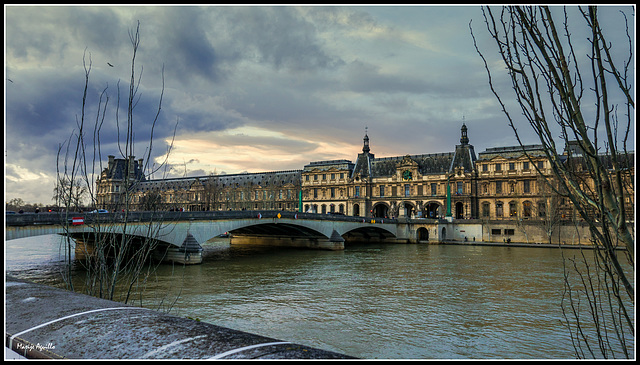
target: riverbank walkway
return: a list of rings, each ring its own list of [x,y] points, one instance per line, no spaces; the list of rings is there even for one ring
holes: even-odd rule
[[[169,315],[149,309],[136,307],[72,292],[7,276],[5,283],[5,321],[6,341],[5,360],[22,357],[30,359],[347,359],[352,357],[341,354],[222,327],[200,321]]]
[[[515,247],[549,248],[572,249],[584,249],[591,250],[597,247],[593,245],[589,245],[585,244],[580,245],[578,244],[560,244],[538,243],[516,242],[495,242],[473,241],[446,240],[438,243],[438,244],[453,245],[463,245],[486,246]],[[622,246],[618,246],[615,250],[626,250],[626,248]]]

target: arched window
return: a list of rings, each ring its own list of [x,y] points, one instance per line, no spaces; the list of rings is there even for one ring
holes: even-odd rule
[[[515,201],[513,201],[509,203],[509,216],[512,217],[516,217],[518,216],[517,209],[517,205]]]
[[[484,202],[483,204],[482,202],[482,216],[483,218],[487,218],[490,217],[490,205],[488,202]]]
[[[504,215],[504,207],[503,202],[498,201],[497,203],[496,201],[496,217],[503,217]]]
[[[523,216],[526,217],[531,217],[532,213],[532,204],[530,201],[527,201],[523,202]]]
[[[546,203],[544,202],[538,202],[538,217],[546,217]]]
[[[463,219],[464,217],[464,204],[461,202],[459,202],[455,204],[455,218],[458,219]]]
[[[429,202],[425,207],[423,216],[427,218],[432,218],[434,219],[439,217],[439,204],[436,202]]]

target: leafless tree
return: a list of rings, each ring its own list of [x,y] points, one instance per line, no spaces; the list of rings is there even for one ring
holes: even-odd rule
[[[127,118],[120,118],[120,85],[118,81],[117,100],[115,107],[115,126],[118,131],[118,144],[120,155],[127,161],[122,184],[122,193],[118,196],[117,209],[118,214],[109,215],[109,220],[102,219],[99,215],[95,215],[93,220],[86,222],[92,232],[76,239],[91,244],[81,246],[89,249],[83,262],[86,278],[72,278],[72,254],[74,247],[68,225],[64,249],[69,268],[64,276],[72,291],[75,283],[81,283],[82,287],[77,289],[98,297],[127,302],[133,299],[134,294],[139,294],[154,267],[148,264],[150,256],[158,246],[158,231],[163,224],[169,224],[158,219],[138,228],[144,239],[135,239],[127,233],[135,185],[141,180],[133,172],[133,157],[136,144],[134,132],[134,110],[139,98],[138,91],[142,80],[136,67],[136,58],[140,43],[140,22],[129,34],[132,48],[131,73],[126,104]],[[89,94],[92,65],[90,55],[87,61],[86,53],[83,62],[85,74],[85,84],[81,110],[76,121],[76,129],[67,142],[58,149],[58,183],[55,193],[64,199],[64,204],[69,208],[73,203],[73,194],[79,186],[85,187],[92,207],[98,207],[98,193],[94,181],[102,170],[101,131],[105,123],[109,123],[110,99],[106,86],[99,95],[93,119],[89,114]],[[149,138],[143,159],[147,165],[139,167],[145,173],[151,175],[149,164],[152,156],[154,131],[159,119],[164,91],[164,75],[157,110],[151,117]],[[157,199],[151,198],[141,203],[149,210],[158,209]],[[64,216],[64,222],[69,222],[69,216]]]
[[[538,191],[542,199],[537,208],[537,214],[539,218],[541,218],[544,231],[547,236],[549,245],[550,243],[551,245],[554,232],[558,230],[561,222],[560,203],[560,197],[549,187],[545,177],[539,176],[537,181]]]
[[[84,183],[81,178],[77,178],[73,183],[69,179],[63,178],[58,181],[58,182],[54,188],[54,192],[53,199],[58,206],[65,206],[74,209],[74,211],[79,211],[80,207],[82,207],[85,199],[88,193],[88,188]]]
[[[633,137],[634,114],[633,85],[633,44],[625,12],[621,12],[618,24],[626,34],[628,44],[612,44],[602,30],[597,6],[564,8],[510,6],[497,9],[483,8],[486,28],[497,46],[500,61],[505,68],[518,108],[544,148],[553,170],[552,181],[546,183],[557,194],[570,200],[581,219],[588,225],[594,250],[594,260],[588,265],[579,265],[571,260],[579,278],[577,285],[568,275],[565,281],[567,300],[563,305],[578,357],[633,357],[634,325],[632,318],[635,288],[629,279],[634,267],[633,196],[633,154],[626,149]],[[520,125],[507,106],[509,102],[499,84],[471,29],[476,50],[484,62],[489,78],[489,84],[518,140],[522,146]],[[627,263],[619,254],[618,247],[625,248]],[[574,32],[585,32],[583,39],[576,40]],[[620,46],[625,54],[621,59],[617,56]],[[578,31],[574,26],[584,24]],[[585,52],[586,58],[578,53]]]

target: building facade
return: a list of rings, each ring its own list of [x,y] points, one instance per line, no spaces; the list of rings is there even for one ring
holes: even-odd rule
[[[544,183],[543,176],[550,177],[551,173],[549,164],[541,146],[537,145],[495,148],[489,148],[484,152],[480,153],[477,163],[479,179],[478,199],[480,208],[478,218],[486,219],[545,218],[552,205],[552,190]]]
[[[326,161],[312,162],[304,167],[301,176],[301,190],[304,212],[320,213],[324,214],[329,213],[345,214],[353,215],[347,211],[350,204],[348,183],[355,165],[351,161],[345,160],[334,160],[332,161]]]
[[[467,128],[464,124],[461,130],[461,139],[454,152],[377,158],[371,151],[369,137],[365,134],[362,151],[357,157],[355,163],[343,160],[312,163],[306,166],[302,174],[302,186],[305,209],[310,208],[317,213],[336,212],[354,216],[381,218],[409,217],[418,218],[441,218],[452,215],[459,219],[477,217],[478,198],[477,193],[477,175],[475,167],[476,155],[473,146],[468,143]],[[334,180],[332,176],[340,176],[340,180]]]
[[[169,210],[200,211],[223,210],[275,210],[298,211],[300,203],[300,186],[301,170],[221,175],[211,175],[196,177],[157,179],[146,180],[142,172],[142,160],[126,159],[117,159],[109,155],[109,165],[103,171],[96,183],[97,189],[96,199],[98,208],[113,211],[125,209],[140,211]],[[129,175],[127,171],[136,171],[134,176]]]
[[[354,161],[338,160],[311,162],[299,170],[147,180],[142,172],[142,160],[109,158],[109,163],[97,181],[97,208],[116,210],[125,209],[125,200],[133,210],[181,210],[196,211],[219,210],[279,210],[309,212],[378,218],[441,218],[495,220],[536,220],[552,225],[555,221],[576,219],[576,213],[570,202],[555,194],[545,181],[552,177],[551,165],[541,145],[488,148],[477,155],[469,140],[467,127],[463,124],[460,131],[460,141],[452,152],[377,158],[371,150],[369,138],[365,132],[362,150]],[[568,159],[571,154],[569,149],[562,158]]]
[[[146,181],[143,171],[143,159],[137,160],[132,156],[127,159],[117,159],[112,155],[108,155],[108,166],[104,168],[96,182],[96,200],[97,208],[101,209],[118,210],[128,208],[127,204],[131,201],[129,194],[132,188]]]

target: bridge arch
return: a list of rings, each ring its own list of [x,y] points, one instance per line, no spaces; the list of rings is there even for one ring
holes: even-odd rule
[[[345,240],[345,244],[352,243],[380,243],[389,240],[396,240],[396,233],[390,230],[386,227],[382,225],[371,225],[367,226],[355,227],[346,231],[341,235]]]
[[[220,234],[228,232],[231,233],[248,235],[271,236],[305,237],[316,237],[329,238],[327,235],[315,229],[306,226],[302,224],[288,223],[290,222],[284,223],[264,221],[265,222],[244,222],[236,226],[230,226],[229,229],[224,232],[213,231],[213,236],[208,239],[218,236]]]

